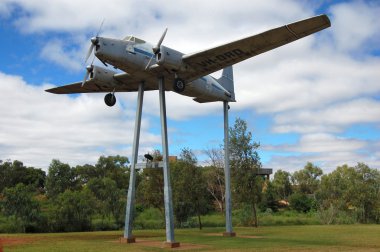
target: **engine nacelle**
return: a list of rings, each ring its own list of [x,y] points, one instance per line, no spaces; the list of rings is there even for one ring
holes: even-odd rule
[[[161,46],[160,51],[156,56],[157,64],[163,66],[169,70],[175,72],[179,70],[182,66],[182,59],[183,53],[177,51],[164,46]]]
[[[90,74],[90,80],[99,85],[105,88],[108,87],[113,87],[118,85],[118,83],[113,77],[117,72],[104,68],[97,66],[92,66],[92,70]]]

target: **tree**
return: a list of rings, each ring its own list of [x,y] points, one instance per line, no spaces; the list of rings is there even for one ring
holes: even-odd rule
[[[113,179],[116,183],[118,188],[126,190],[128,188],[129,182],[129,174],[128,172],[129,170],[127,166],[129,163],[129,161],[127,157],[116,155],[118,156],[109,156],[107,157],[101,156],[98,160],[95,166],[99,178],[109,177],[109,178]]]
[[[379,223],[380,221],[380,173],[378,170],[369,168],[366,164],[362,163],[358,163],[354,168],[356,172],[355,182],[356,186],[356,194],[352,202],[357,208],[358,217],[359,221],[363,223],[367,223],[373,220]]]
[[[364,223],[371,222],[380,223],[380,173],[377,169],[372,169],[360,162],[356,167],[350,167],[346,165],[341,166],[331,173],[323,176],[321,180],[321,186],[317,193],[317,199],[320,207],[320,211],[325,211],[329,209],[335,210],[331,214],[329,222],[332,223],[340,212],[354,213],[356,216],[356,221]]]
[[[80,231],[86,231],[91,230],[91,217],[94,212],[96,200],[91,192],[86,189],[80,191],[76,191],[66,190],[65,192],[58,195],[57,199],[53,200],[53,208],[50,217],[50,222],[53,227],[53,231],[63,231],[67,232]]]
[[[291,181],[290,183],[291,174],[288,172],[280,170],[277,170],[274,176],[272,183],[275,191],[279,199],[286,199],[292,194]]]
[[[75,175],[73,171],[69,165],[63,163],[58,160],[52,160],[48,170],[48,174],[46,180],[46,186],[47,196],[50,198],[54,198],[58,197],[59,194],[64,192],[69,189],[75,189]]]
[[[296,186],[297,191],[301,193],[308,194],[314,194],[316,190],[317,190],[320,183],[320,178],[323,173],[321,168],[318,167],[313,165],[312,163],[308,162],[306,165],[302,170],[294,172],[293,177],[293,182]]]
[[[231,161],[232,181],[234,197],[238,203],[250,205],[252,210],[253,223],[252,224],[257,227],[258,226],[257,213],[257,204],[261,201],[263,179],[256,174],[261,165],[257,150],[260,145],[252,140],[252,133],[247,130],[247,124],[244,120],[237,118],[233,127],[229,129],[230,143],[230,155]]]
[[[207,190],[213,198],[219,212],[224,213],[225,195],[225,187],[224,166],[224,162],[223,149],[219,148],[218,149],[209,149],[205,151],[206,154],[209,158],[209,166],[204,168],[204,175],[206,179],[207,186]]]
[[[141,182],[137,186],[136,201],[146,208],[152,207],[157,208],[162,212],[164,211],[164,194],[163,190],[164,188],[163,171],[160,169],[144,169],[141,175]],[[157,149],[152,153],[153,161],[162,161],[162,154]]]
[[[23,232],[25,232],[27,226],[34,222],[38,221],[40,214],[40,207],[39,202],[33,199],[33,194],[31,191],[31,187],[20,183],[13,187],[4,189],[3,194],[4,197],[2,202],[4,214],[7,216],[14,216],[17,222],[19,220],[22,227]]]
[[[110,178],[106,177],[106,178],[91,178],[87,184],[87,187],[93,194],[98,200],[100,206],[98,210],[102,217],[109,216],[107,217],[113,216],[116,222],[120,224],[122,222],[123,212],[125,205],[123,199],[125,196],[125,190],[117,188],[116,182]]]
[[[289,203],[291,208],[299,212],[303,212],[305,213],[309,211],[314,207],[315,203],[313,199],[307,195],[302,193],[297,192],[289,196]]]
[[[91,179],[96,178],[100,178],[101,176],[98,171],[98,170],[94,165],[86,164],[84,165],[77,165],[73,170],[75,178],[75,181],[82,187],[86,185]]]
[[[345,212],[347,211],[351,201],[351,197],[352,189],[350,189],[353,182],[355,176],[355,172],[354,168],[344,165],[339,167],[335,170],[329,174],[324,175],[321,177],[321,181],[319,189],[316,193],[316,197],[318,204],[318,211],[321,218],[324,223],[329,224],[333,223],[338,216],[340,211]]]
[[[263,195],[261,204],[260,205],[261,210],[266,211],[267,209],[271,209],[273,212],[277,212],[278,210],[279,205],[278,202],[278,197],[276,191],[274,187],[273,182],[269,181],[266,181],[265,184],[266,184]]]
[[[196,166],[197,160],[195,156],[191,150],[184,148],[181,152],[179,160],[172,166],[171,173],[173,193],[173,208],[177,221],[181,224],[186,221],[190,216],[197,215],[198,219],[199,228],[202,229],[201,215],[207,213],[208,209],[208,198],[206,193],[207,189],[205,180],[204,180],[202,172],[200,168]]]
[[[0,162],[0,192],[7,187],[13,187],[20,183],[27,185],[32,185],[32,187],[39,191],[43,191],[45,184],[46,173],[40,169],[38,169],[31,167],[25,167],[22,162],[16,160],[12,161],[14,162],[8,161],[4,162]]]

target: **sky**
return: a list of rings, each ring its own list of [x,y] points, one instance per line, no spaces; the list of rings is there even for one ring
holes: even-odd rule
[[[85,56],[90,44],[90,38],[95,36],[103,19],[105,20],[100,35],[121,39],[128,35],[134,35],[155,44],[167,26],[169,30],[162,44],[185,53],[191,53],[235,40],[316,15],[327,14],[333,24],[330,28],[316,34],[234,65],[236,103],[230,103],[229,123],[231,127],[238,116],[246,121],[255,141],[260,143],[259,153],[263,167],[292,172],[303,168],[308,161],[320,166],[326,174],[342,164],[355,165],[361,161],[373,168],[380,169],[380,25],[378,21],[380,1],[336,1],[328,0],[312,1],[270,0],[266,1],[252,0],[222,1],[185,0],[181,1],[121,0],[98,1],[94,0],[0,0],[0,160],[20,160],[26,165],[46,169],[54,158],[74,166],[80,164],[94,164],[101,155],[118,155],[131,156],[137,93],[117,93],[117,105],[110,108],[103,103],[104,94],[58,95],[47,93],[45,89],[82,80],[85,73]],[[170,155],[179,155],[182,148],[190,148],[196,155],[200,164],[207,164],[205,150],[220,147],[223,141],[223,103],[198,104],[190,98],[171,92],[166,92]],[[158,91],[145,92],[139,155],[141,156],[154,149],[161,149]],[[212,76],[221,76],[219,71]]]

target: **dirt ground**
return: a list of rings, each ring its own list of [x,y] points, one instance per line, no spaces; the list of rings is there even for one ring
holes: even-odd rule
[[[0,237],[0,252],[3,252],[3,247],[5,246],[9,247],[26,244],[30,244],[37,240],[35,239],[37,238],[23,237]]]
[[[36,241],[42,239],[27,237],[0,237],[0,252],[3,252],[3,249],[5,246],[9,248],[9,247],[13,247],[19,245],[30,244]],[[165,242],[160,241],[156,241],[141,239],[137,239],[135,244],[138,246],[152,247],[159,248],[168,248],[165,246]],[[178,250],[184,250],[199,249],[206,248],[209,246],[195,244],[185,243],[180,243],[180,247],[176,248],[173,249]],[[121,242],[118,240],[114,242]]]
[[[241,235],[237,234],[236,237],[242,238],[257,239],[261,239],[265,237],[259,236],[243,235]],[[204,235],[208,236],[223,236],[223,234],[221,233],[208,233]]]
[[[136,239],[136,241],[137,242],[133,243],[139,246],[151,247],[158,248],[168,248],[165,246],[165,242],[160,241],[156,241],[140,239]],[[172,249],[177,250],[184,250],[199,249],[208,248],[208,246],[204,245],[193,244],[187,243],[180,243],[180,247],[174,248]],[[119,240],[118,242],[120,242]]]

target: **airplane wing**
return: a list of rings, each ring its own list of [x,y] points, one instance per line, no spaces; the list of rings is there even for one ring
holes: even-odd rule
[[[118,92],[133,92],[138,91],[138,87],[141,81],[138,77],[133,77],[126,73],[122,73],[116,74],[113,77],[115,81],[114,83],[110,83],[99,82],[94,79],[91,79],[86,82],[82,88],[82,82],[78,82],[46,90],[48,92],[56,94],[63,94],[86,93],[111,92],[115,91]],[[157,90],[158,88],[156,81],[156,79],[152,77],[153,78],[145,78],[145,84],[144,91]]]
[[[320,15],[273,29],[250,37],[245,38],[199,52],[185,55],[182,58],[183,63],[188,66],[187,71],[181,74],[181,77],[189,81],[196,79],[222,69],[226,67],[281,46],[289,43],[319,31],[331,26],[329,18],[325,15]]]

